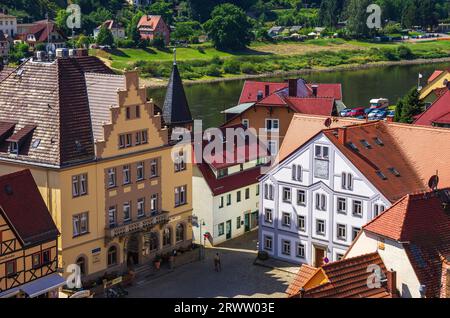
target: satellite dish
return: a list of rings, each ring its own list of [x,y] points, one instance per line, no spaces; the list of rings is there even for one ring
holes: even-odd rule
[[[434,175],[431,177],[430,178],[428,182],[428,185],[431,190],[436,190],[438,186],[439,180],[439,179],[438,175]]]
[[[332,119],[331,118],[327,118],[324,123],[324,125],[328,128],[330,127],[332,123]]]

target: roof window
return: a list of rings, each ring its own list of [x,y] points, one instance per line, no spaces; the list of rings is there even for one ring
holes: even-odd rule
[[[375,172],[377,173],[376,174],[383,180],[387,180],[387,177],[379,170]]]
[[[388,168],[388,169],[391,173],[397,177],[400,177],[400,173],[399,172],[396,168],[392,167]]]
[[[367,149],[371,149],[372,148],[368,141],[366,140],[360,140],[361,144]]]
[[[349,142],[348,145],[351,149],[355,151],[359,151],[359,150],[356,145],[352,142]]]
[[[380,146],[384,146],[384,144],[382,140],[378,137],[375,137],[374,140],[376,144]]]

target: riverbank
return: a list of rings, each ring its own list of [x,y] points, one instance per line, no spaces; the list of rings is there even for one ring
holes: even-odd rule
[[[277,71],[258,74],[251,74],[231,76],[227,77],[193,80],[183,80],[184,85],[209,84],[233,81],[256,79],[275,77],[285,77],[289,76],[311,74],[321,72],[330,72],[347,71],[368,69],[372,68],[393,66],[408,65],[435,64],[440,63],[450,63],[450,57],[443,57],[445,58],[423,59],[424,58],[409,60],[372,62],[365,64],[349,64],[325,67],[310,68],[288,71]],[[167,86],[167,80],[156,78],[141,78],[141,83],[146,86],[152,88],[162,88]]]

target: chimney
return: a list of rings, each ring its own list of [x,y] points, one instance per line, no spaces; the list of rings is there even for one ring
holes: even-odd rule
[[[259,90],[258,89],[257,96],[257,101],[258,101],[262,100],[264,96],[263,95],[263,91]]]
[[[338,130],[338,141],[342,144],[344,145],[346,142],[347,136],[347,132],[346,127],[339,127]]]
[[[395,122],[394,121],[394,116],[387,116],[386,118],[386,122],[389,123]]]
[[[81,49],[77,49],[76,52],[76,57],[84,57],[89,55],[88,52],[88,50],[84,48],[79,48]]]
[[[267,84],[265,86],[265,97],[269,96],[270,94],[270,86],[271,85]]]
[[[312,90],[312,93],[314,97],[317,97],[318,87],[318,85],[313,85],[311,86]]]
[[[393,295],[397,295],[397,288],[396,271],[395,271],[391,269],[386,272],[387,282],[387,288],[389,292]]]
[[[297,84],[298,80],[296,79],[289,79],[288,82],[289,92],[289,96],[292,97],[297,97]]]

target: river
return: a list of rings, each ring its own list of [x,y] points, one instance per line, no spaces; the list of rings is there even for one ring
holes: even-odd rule
[[[401,65],[376,67],[358,70],[353,70],[326,72],[316,72],[300,76],[309,82],[326,83],[342,83],[343,101],[349,107],[367,106],[371,98],[385,97],[389,99],[391,104],[395,104],[398,98],[403,96],[410,88],[417,85],[418,73],[424,74],[420,85],[425,85],[427,79],[434,70],[449,67],[449,63],[441,63],[437,64],[411,65]],[[236,105],[240,95],[244,80],[228,81],[227,82],[186,85],[185,89],[193,118],[203,120],[203,128],[216,127],[223,123],[224,117],[220,112],[225,109]],[[149,97],[153,98],[158,105],[162,106],[165,92],[163,88],[149,89]],[[272,77],[257,80],[264,80],[283,81],[288,77]]]

